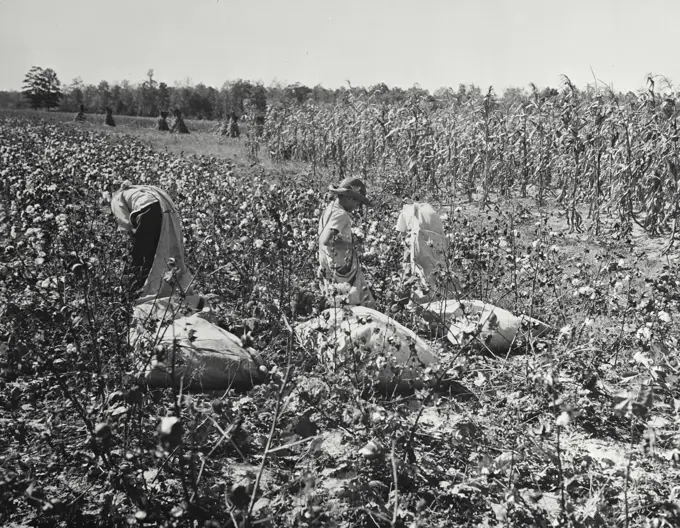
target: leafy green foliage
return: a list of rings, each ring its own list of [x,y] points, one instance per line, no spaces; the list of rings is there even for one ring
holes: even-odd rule
[[[348,370],[335,370],[291,337],[287,324],[304,320],[324,307],[316,286],[316,229],[326,183],[310,172],[266,171],[221,159],[158,152],[130,136],[108,135],[42,121],[0,117],[0,363],[0,522],[48,526],[124,525],[193,526],[618,526],[672,526],[678,524],[677,465],[680,456],[677,311],[680,292],[677,262],[652,268],[620,240],[577,238],[561,215],[527,209],[528,200],[505,198],[483,209],[460,201],[441,209],[451,246],[442,280],[453,274],[460,282],[461,294],[544,320],[556,329],[553,335],[515,343],[508,357],[494,357],[430,334],[429,342],[442,358],[441,374],[472,389],[474,401],[459,401],[447,393],[426,389],[390,399],[373,393]],[[127,336],[131,300],[124,297],[120,277],[128,241],[116,230],[105,201],[113,180],[121,178],[163,186],[182,209],[187,260],[199,291],[209,294],[218,323],[261,353],[266,381],[247,393],[191,394],[177,390],[150,390],[139,377]],[[363,262],[382,311],[426,336],[427,325],[406,301],[415,282],[402,270],[403,242],[393,228],[402,202],[386,193],[398,180],[392,175],[376,175],[368,189],[377,205],[357,219],[357,236],[362,240]]]

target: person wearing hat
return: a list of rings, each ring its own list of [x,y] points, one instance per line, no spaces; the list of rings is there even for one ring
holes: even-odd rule
[[[330,186],[329,191],[335,198],[326,208],[319,221],[319,274],[322,281],[322,291],[334,298],[337,294],[345,296],[349,305],[358,305],[375,308],[375,301],[366,281],[360,265],[358,252],[354,242],[351,228],[352,224],[350,213],[358,209],[363,205],[372,206],[366,195],[366,185],[358,178],[346,178],[336,187]]]

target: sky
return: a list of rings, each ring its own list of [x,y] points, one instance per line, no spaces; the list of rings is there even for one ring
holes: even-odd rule
[[[619,91],[641,90],[649,73],[680,83],[676,28],[680,15],[679,0],[204,0],[0,0],[0,90],[18,90],[26,73],[34,65],[55,70],[63,85],[69,86],[77,76],[87,84],[143,81],[149,69],[154,69],[154,79],[168,84],[201,83],[219,88],[225,81],[241,79],[265,83],[298,83],[336,88],[342,85],[369,86],[379,83],[406,88],[416,85],[429,90],[472,84],[501,93],[508,87],[559,87],[564,73],[579,87],[599,81]]]

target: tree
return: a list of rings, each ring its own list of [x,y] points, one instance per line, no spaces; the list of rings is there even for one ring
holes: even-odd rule
[[[217,97],[217,91],[213,88],[200,83],[198,85],[194,86],[188,94],[186,113],[192,117],[198,119],[212,119],[214,116],[214,109],[213,102]]]
[[[102,80],[97,87],[99,99],[99,103],[100,107],[106,109],[110,106],[111,102],[111,96],[109,82]]]
[[[434,97],[440,100],[444,101],[448,103],[457,102],[456,92],[453,88],[449,87],[441,87],[434,91]]]
[[[256,111],[258,115],[262,115],[266,114],[267,108],[267,90],[261,83],[257,83],[252,89],[251,98],[250,100]]]
[[[77,112],[81,104],[85,104],[85,97],[84,95],[85,85],[80,77],[76,77],[69,86],[65,87],[64,94],[60,107],[62,111],[73,112]]]
[[[21,108],[21,93],[13,91],[0,91],[0,108]]]
[[[313,91],[313,90],[306,86],[299,83],[295,83],[290,85],[285,88],[285,92],[288,98],[295,101],[299,104],[303,103]]]
[[[50,68],[44,69],[37,66],[33,66],[26,75],[23,84],[22,94],[28,99],[32,108],[35,109],[43,107],[49,110],[58,107],[62,98],[61,85],[56,73]]]
[[[333,96],[332,92],[326,89],[318,83],[312,90],[311,96],[315,102],[320,103],[327,103],[332,102]]]
[[[29,102],[30,106],[35,110],[41,107],[42,103],[40,95],[36,89],[39,82],[39,79],[43,72],[43,69],[37,66],[33,66],[26,75],[23,84],[22,93]]]
[[[254,86],[250,81],[239,79],[232,83],[225,83],[223,89],[226,87],[227,93],[225,109],[228,116],[233,112],[240,116],[244,115],[245,112],[244,101],[248,99],[252,98]]]
[[[106,105],[102,105],[100,99],[99,91],[97,87],[89,84],[85,86],[83,93],[84,104],[89,112],[97,112],[103,111]]]
[[[170,93],[171,93],[170,102],[170,107],[176,109],[185,109],[189,107],[190,98],[192,91],[192,87],[188,85],[182,85],[176,82],[175,85]]]
[[[160,111],[167,111],[170,106],[170,98],[171,100],[170,90],[167,84],[163,82],[161,82],[158,87],[157,102],[158,107]]]
[[[503,93],[502,99],[507,108],[511,108],[515,105],[522,105],[528,101],[529,97],[527,91],[523,88],[515,87],[505,88],[505,90]]]
[[[110,95],[110,102],[113,108],[114,112],[118,114],[122,113],[123,105],[121,101],[121,96],[122,90],[120,84],[116,84],[111,88]]]
[[[284,92],[285,88],[280,82],[274,81],[267,86],[266,91],[266,97],[268,106],[275,106],[285,100],[286,96]]]
[[[157,82],[153,78],[154,73],[153,69],[149,69],[147,73],[148,80],[144,81],[137,90],[137,101],[138,115],[150,116],[158,114],[157,100],[158,98]]]
[[[112,91],[112,95],[117,96],[117,106],[114,110],[114,113],[125,115],[135,115],[135,89],[128,80],[124,80],[118,85],[116,85]]]
[[[44,71],[43,77],[44,87],[44,105],[47,110],[59,107],[61,99],[63,95],[61,91],[61,84],[55,71],[49,68]]]

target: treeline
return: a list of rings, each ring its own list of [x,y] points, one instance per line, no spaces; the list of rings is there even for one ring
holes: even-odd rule
[[[78,112],[82,104],[86,112],[103,113],[108,106],[117,115],[157,117],[162,111],[171,111],[177,107],[188,119],[219,120],[234,116],[240,117],[263,118],[269,109],[279,103],[300,104],[307,102],[334,104],[344,101],[349,95],[362,98],[367,96],[377,103],[398,104],[415,97],[419,100],[439,100],[453,96],[459,99],[478,98],[482,96],[481,89],[473,85],[460,85],[458,90],[446,88],[432,93],[417,86],[406,89],[390,87],[383,83],[367,87],[344,86],[336,89],[328,89],[320,85],[309,87],[299,83],[265,85],[241,79],[225,82],[219,89],[201,83],[193,85],[188,83],[171,86],[164,82],[157,82],[151,69],[143,82],[133,83],[126,81],[112,84],[104,80],[97,84],[84,84],[80,78],[74,79],[70,85],[62,85],[58,111]],[[0,108],[31,108],[30,102],[18,92],[0,92]],[[515,97],[519,90],[507,90],[510,97]]]

